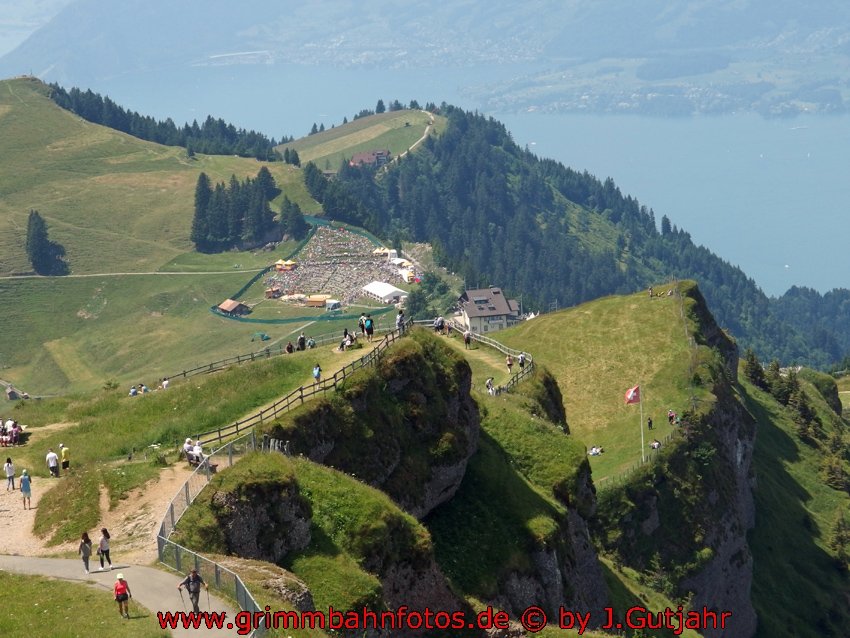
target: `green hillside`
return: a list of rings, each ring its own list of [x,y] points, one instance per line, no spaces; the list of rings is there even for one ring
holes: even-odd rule
[[[850,591],[847,574],[837,567],[834,550],[829,547],[837,517],[841,511],[850,519],[850,498],[847,491],[831,488],[825,483],[823,469],[827,446],[806,444],[800,440],[790,413],[767,393],[744,381],[748,407],[758,421],[758,436],[754,460],[758,484],[754,492],[756,501],[756,525],[748,537],[754,557],[753,601],[759,616],[759,638],[787,635],[788,627],[795,627],[795,635],[802,638],[822,636],[843,636],[850,625],[850,615],[844,602]],[[825,440],[837,432],[846,441],[847,426],[832,413],[813,386],[804,383],[804,390],[814,405],[823,426]]]
[[[689,298],[677,294],[669,297],[651,298],[644,292],[633,295],[601,299],[564,311],[542,315],[499,334],[498,339],[513,348],[527,350],[557,378],[563,394],[570,431],[589,447],[601,445],[605,451],[602,455],[591,457],[595,483],[601,486],[639,461],[641,456],[641,426],[644,430],[645,447],[654,438],[662,439],[674,431],[666,419],[669,408],[678,413],[690,408],[692,391],[690,380],[698,354],[688,339],[694,327],[687,313]],[[625,391],[639,383],[642,391],[644,424],[640,424],[640,406],[624,404]],[[680,289],[685,295],[694,284],[680,284]],[[654,430],[646,430],[646,420],[653,418]],[[705,398],[705,391],[693,390],[694,396]]]
[[[320,169],[337,170],[344,157],[350,159],[354,153],[382,149],[389,149],[393,157],[404,153],[421,138],[432,123],[431,129],[438,133],[445,127],[445,118],[431,115],[424,111],[410,110],[402,110],[362,117],[341,126],[325,130],[277,147],[281,153],[287,148],[296,150],[303,165],[312,160]]]
[[[189,238],[195,186],[199,172],[206,172],[213,183],[228,180],[233,173],[240,179],[254,176],[264,163],[242,158],[198,155],[190,161],[183,148],[159,146],[88,122],[56,106],[46,95],[47,87],[34,79],[17,79],[0,82],[0,216],[0,274],[30,271],[23,248],[28,210],[37,209],[48,223],[51,238],[65,247],[72,274],[154,271],[192,248]],[[268,167],[283,192],[307,210],[318,210],[304,190],[298,169],[279,163],[269,163]]]

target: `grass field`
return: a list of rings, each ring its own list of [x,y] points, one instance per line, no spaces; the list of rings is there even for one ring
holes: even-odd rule
[[[407,151],[423,134],[431,119],[429,115],[421,111],[402,110],[359,118],[342,127],[329,129],[297,140],[280,147],[281,153],[286,147],[297,150],[302,165],[312,160],[321,170],[337,170],[343,158],[350,158],[354,153],[380,149],[389,149],[393,157]],[[434,116],[436,126],[443,125],[444,118]]]
[[[679,413],[688,408],[690,395],[689,372],[692,356],[681,313],[681,303],[677,296],[649,299],[645,293],[601,299],[565,311],[544,315],[493,336],[512,348],[526,350],[549,369],[558,381],[562,391],[571,434],[589,446],[600,445],[606,450],[602,456],[590,457],[596,484],[640,461],[642,426],[646,445],[654,438],[662,439],[673,430],[665,418],[669,408]],[[642,391],[644,424],[640,423],[640,405],[625,405],[624,396],[627,389],[639,383]],[[653,431],[646,430],[645,420],[651,416],[655,425]]]
[[[0,589],[6,593],[3,598],[3,610],[0,616],[0,635],[9,637],[24,636],[41,636],[103,638],[164,638],[172,634],[167,631],[155,628],[156,623],[152,613],[133,602],[130,609],[130,621],[119,619],[111,592],[81,584],[34,576],[18,575],[0,571]]]

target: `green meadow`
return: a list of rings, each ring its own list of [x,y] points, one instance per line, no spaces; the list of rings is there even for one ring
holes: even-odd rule
[[[311,135],[281,146],[278,150],[289,148],[297,151],[302,165],[312,160],[321,170],[337,170],[343,159],[350,159],[354,153],[382,149],[388,149],[394,157],[405,152],[418,140],[422,137],[431,119],[427,113],[414,110],[401,110],[359,118],[341,127],[333,128]],[[445,124],[445,118],[434,116],[434,127],[438,133]]]
[[[691,408],[691,367],[695,354],[687,339],[693,327],[683,311],[683,301],[677,296],[650,299],[645,293],[605,298],[570,309],[540,316],[498,334],[494,337],[512,348],[529,351],[536,360],[546,366],[558,381],[563,395],[570,433],[587,446],[603,446],[605,453],[590,458],[595,481],[598,487],[641,460],[641,428],[644,436],[645,450],[653,437],[661,440],[675,430],[666,421],[668,408],[678,413]],[[628,389],[640,383],[643,400],[643,420],[641,424],[641,405],[625,404],[624,395]],[[646,430],[646,420],[651,416],[655,429]]]

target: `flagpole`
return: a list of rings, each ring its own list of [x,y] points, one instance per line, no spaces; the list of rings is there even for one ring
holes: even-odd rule
[[[645,445],[644,441],[643,418],[643,412],[642,407],[644,399],[644,393],[643,388],[639,385],[640,391],[640,402],[639,400],[640,408],[640,421],[641,443],[641,455],[642,463],[645,463]]]

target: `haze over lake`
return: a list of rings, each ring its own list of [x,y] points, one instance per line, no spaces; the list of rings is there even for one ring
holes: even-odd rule
[[[848,228],[847,204],[850,200],[850,116],[807,116],[770,120],[754,114],[683,118],[658,118],[645,116],[520,113],[491,112],[493,117],[505,123],[517,142],[541,156],[554,158],[576,169],[587,170],[601,179],[611,176],[624,194],[630,194],[655,211],[658,224],[665,213],[672,223],[689,231],[693,239],[742,269],[770,295],[780,295],[792,285],[807,286],[824,292],[837,287],[850,287],[850,252],[844,249]],[[210,114],[273,136],[304,135],[315,121],[328,127],[364,108],[373,108],[378,98],[454,103],[468,109],[481,108],[470,88],[507,71],[485,67],[413,70],[337,69],[277,65],[273,68],[246,66],[197,68],[192,83],[184,83],[185,73],[144,78],[115,78],[91,89],[108,95],[124,106],[159,118],[172,117],[178,124]]]

